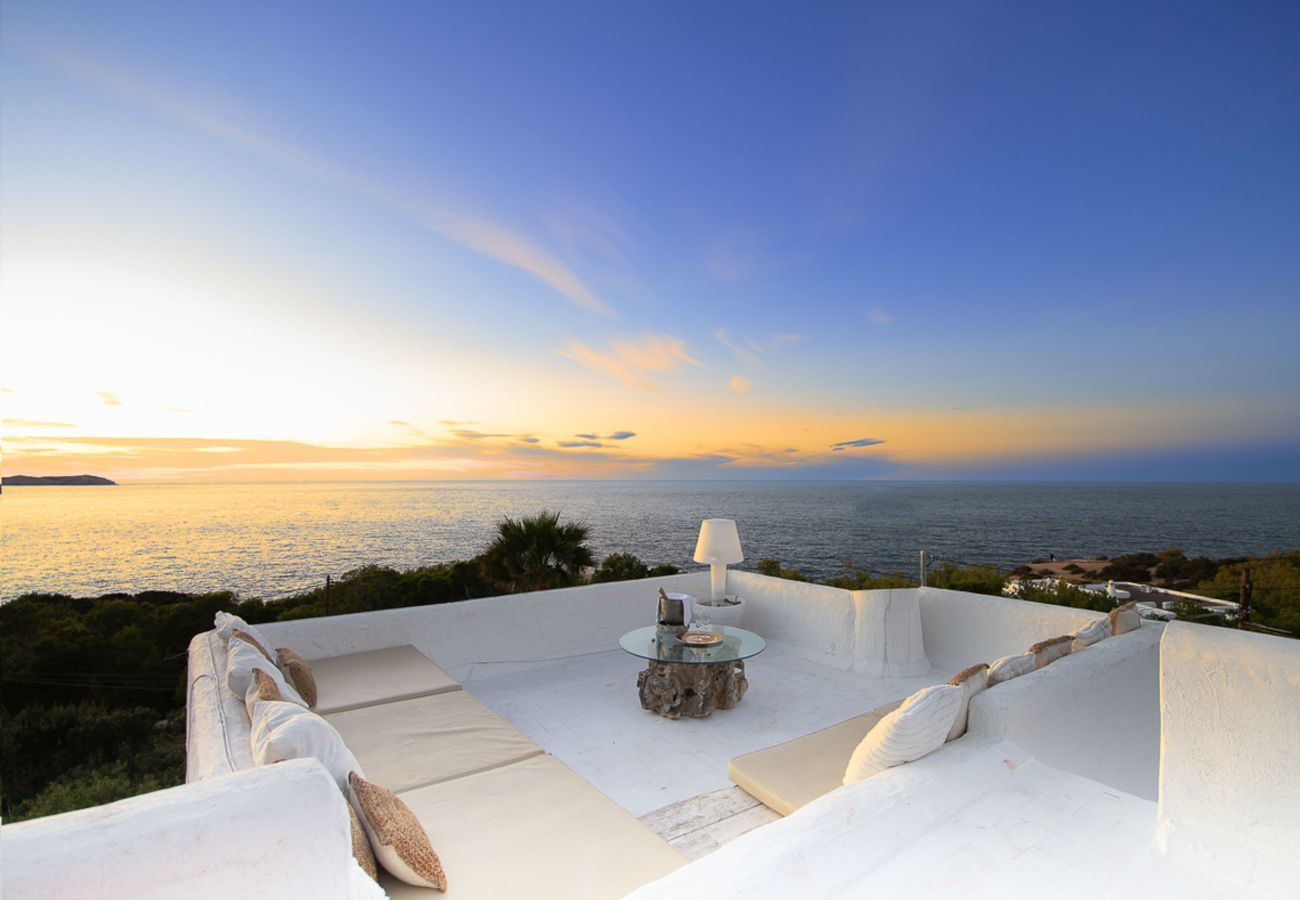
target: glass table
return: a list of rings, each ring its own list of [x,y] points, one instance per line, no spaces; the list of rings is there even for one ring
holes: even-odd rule
[[[646,626],[629,632],[620,639],[620,648],[648,661],[647,667],[638,674],[637,685],[642,708],[674,720],[683,715],[695,718],[709,717],[715,709],[730,709],[740,702],[748,688],[744,661],[765,649],[766,641],[755,633],[733,626],[712,626],[709,630],[722,636],[720,643],[698,646],[682,642],[670,631],[661,631],[657,626]]]

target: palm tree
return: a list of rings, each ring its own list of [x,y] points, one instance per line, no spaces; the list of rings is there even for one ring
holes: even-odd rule
[[[573,585],[581,578],[583,568],[593,565],[595,557],[585,543],[591,531],[584,523],[559,524],[559,513],[542,512],[537,515],[516,520],[506,517],[497,525],[497,536],[480,558],[484,575],[501,587],[513,592],[543,590]]]

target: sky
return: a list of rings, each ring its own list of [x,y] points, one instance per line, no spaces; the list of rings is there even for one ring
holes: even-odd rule
[[[0,386],[5,474],[100,474],[122,481],[510,478],[965,479],[1300,481],[1300,7],[1293,3],[327,3],[115,4],[9,0],[0,6]]]

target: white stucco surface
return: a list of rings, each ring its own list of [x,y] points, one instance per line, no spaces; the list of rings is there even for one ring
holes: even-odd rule
[[[674,802],[731,786],[726,769],[731,758],[806,734],[904,697],[922,687],[946,680],[952,673],[945,670],[904,678],[876,678],[819,664],[781,642],[769,641],[767,649],[746,663],[749,691],[738,707],[717,711],[707,719],[668,720],[641,709],[634,681],[645,662],[619,650],[543,663],[474,665],[463,677],[463,687],[620,805],[639,816]]]
[[[1042,897],[1067,898],[1128,897],[1214,898],[1218,900],[1260,896],[1223,876],[1204,874],[1159,855],[1151,847],[1156,804],[1040,763],[1014,744],[964,737],[926,758],[839,789],[782,820],[746,834],[713,853],[631,894],[629,900],[712,900],[719,895],[784,900],[794,897],[839,898],[973,898]]]
[[[1145,621],[1138,630],[1100,641],[1030,673],[996,685],[974,696],[970,701],[968,727],[971,734],[991,738],[1009,738],[1044,763],[1110,785],[1147,800],[1156,800],[1160,734],[1160,717],[1157,684],[1160,638],[1164,625]]]
[[[1071,632],[1104,615],[1097,612],[1029,602],[1007,597],[984,595],[934,588],[920,588],[919,593],[920,615],[926,652],[934,664],[959,669],[978,661],[990,663],[1003,656],[1021,653],[1034,643]]]
[[[233,897],[310,897],[322,900],[347,900],[351,828],[341,792],[324,768],[312,759],[250,770],[132,798],[107,805],[0,827],[0,892],[6,898],[64,898],[228,900]]]
[[[1170,857],[1210,871],[1235,871],[1255,887],[1283,896],[1300,896],[1300,641],[1176,622],[1166,628],[1161,646],[1160,680],[1162,732],[1159,789],[1160,843]]]

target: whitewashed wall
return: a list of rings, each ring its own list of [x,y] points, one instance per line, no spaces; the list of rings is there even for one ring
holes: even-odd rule
[[[1300,889],[1300,641],[1178,622],[1168,625],[1162,641],[1160,673],[1162,738],[1159,789],[1159,843],[1166,853],[1190,865],[1232,874],[1254,888],[1282,896],[1295,896]]]
[[[1098,612],[1024,601],[1019,599],[926,587],[919,589],[920,617],[926,651],[934,665],[958,670],[974,663],[993,661],[1003,656],[1021,653],[1034,643],[1074,631],[1104,614]]]
[[[1158,676],[1161,623],[1144,622],[1138,630],[1104,640],[1018,678],[994,686],[974,696],[970,702],[968,732],[976,736],[1012,740],[1044,763],[1112,786],[1147,800],[1156,800],[1160,737]]]
[[[98,807],[0,827],[0,888],[5,898],[128,900],[227,900],[238,897],[346,899],[349,895],[350,827],[344,799],[332,777],[316,760],[297,760],[147,794]]]

